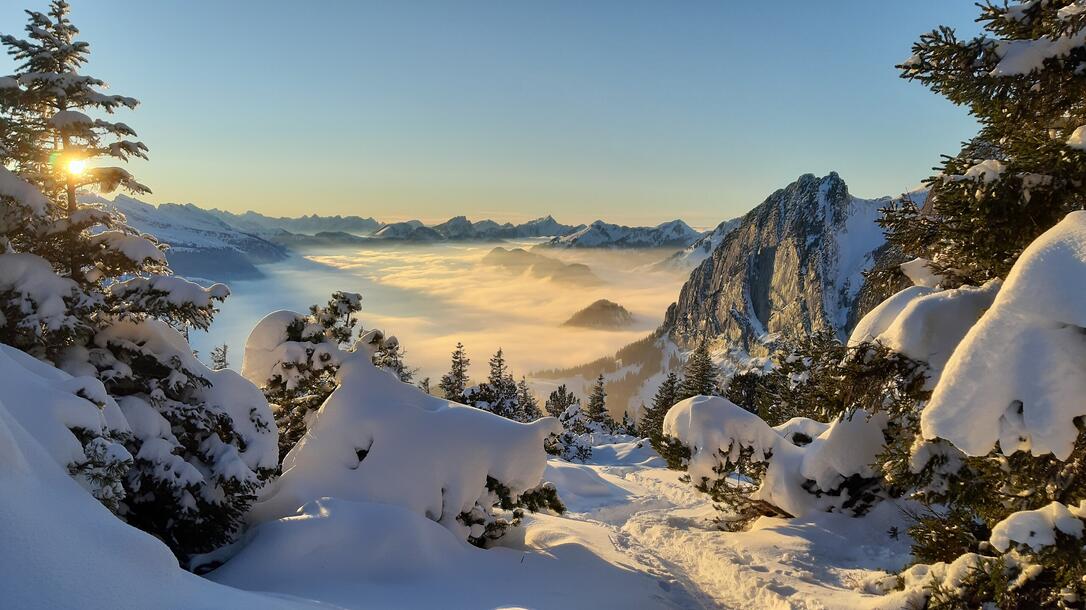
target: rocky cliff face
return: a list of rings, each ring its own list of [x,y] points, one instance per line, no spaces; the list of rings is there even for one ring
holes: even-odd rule
[[[669,308],[663,328],[677,344],[688,347],[705,338],[728,347],[739,347],[754,355],[765,353],[765,345],[777,338],[796,339],[815,331],[831,330],[843,339],[859,317],[863,273],[871,268],[886,242],[876,220],[890,199],[866,200],[851,196],[844,181],[834,172],[822,178],[807,174],[772,195],[742,218],[705,260],[696,267],[680,293],[678,301]]]

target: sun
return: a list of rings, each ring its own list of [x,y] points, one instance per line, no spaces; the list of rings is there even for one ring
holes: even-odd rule
[[[67,168],[68,172],[73,175],[81,175],[85,171],[86,167],[86,161],[78,159],[73,160],[69,161]]]

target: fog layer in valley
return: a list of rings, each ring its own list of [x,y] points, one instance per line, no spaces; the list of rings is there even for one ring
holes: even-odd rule
[[[449,355],[458,340],[464,343],[472,360],[472,379],[485,378],[488,359],[499,346],[503,348],[514,373],[519,376],[539,369],[577,365],[614,352],[618,348],[643,336],[658,326],[685,278],[685,273],[647,269],[672,252],[656,250],[595,250],[561,251],[542,249],[534,252],[569,263],[585,263],[603,282],[590,285],[546,279],[483,264],[482,258],[495,247],[530,247],[532,243],[444,243],[429,245],[381,245],[373,248],[314,253],[265,267],[266,279],[231,283],[232,293],[208,333],[192,333],[193,344],[203,357],[215,344],[229,344],[231,366],[240,367],[243,344],[249,330],[261,317],[276,309],[306,310],[310,304],[326,301],[332,290],[360,292],[364,297],[361,323],[368,328],[377,327],[397,336],[406,348],[408,364],[419,369],[419,378],[430,376],[435,384],[447,367]],[[621,330],[596,330],[562,325],[574,313],[603,297],[623,305],[634,315],[634,324]]]

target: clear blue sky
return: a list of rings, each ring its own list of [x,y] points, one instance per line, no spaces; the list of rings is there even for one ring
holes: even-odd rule
[[[73,19],[93,48],[88,72],[111,83],[115,92],[142,99],[140,110],[122,116],[151,148],[151,159],[131,169],[156,192],[150,199],[277,214],[352,213],[387,219],[439,219],[455,214],[517,220],[549,213],[571,223],[603,218],[630,223],[658,222],[679,216],[706,226],[743,212],[802,173],[839,172],[858,196],[894,195],[920,182],[943,153],[951,153],[976,130],[967,113],[916,84],[899,79],[893,65],[907,57],[917,35],[941,23],[974,33],[976,9],[970,0],[713,2],[619,1],[370,2],[155,0],[73,0]],[[44,10],[46,0],[9,0],[0,9],[0,33],[22,32],[24,7]],[[12,70],[5,57],[0,72]]]

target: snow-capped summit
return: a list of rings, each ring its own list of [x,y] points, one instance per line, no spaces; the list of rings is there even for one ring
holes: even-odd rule
[[[653,227],[630,227],[613,224],[598,220],[576,232],[550,240],[546,245],[552,247],[568,248],[631,247],[687,247],[703,235],[681,220],[676,219]]]
[[[734,218],[722,222],[713,230],[705,234],[696,241],[684,249],[677,252],[660,263],[663,265],[688,269],[697,265],[710,256],[713,251],[723,242],[725,237],[740,225],[742,218]]]

